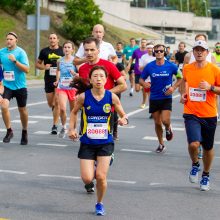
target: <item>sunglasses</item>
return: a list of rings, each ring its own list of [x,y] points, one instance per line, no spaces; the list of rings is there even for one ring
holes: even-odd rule
[[[155,53],[160,53],[158,52],[163,53],[164,53],[164,50],[154,50]]]
[[[219,49],[220,49],[220,46],[217,46],[214,48]]]

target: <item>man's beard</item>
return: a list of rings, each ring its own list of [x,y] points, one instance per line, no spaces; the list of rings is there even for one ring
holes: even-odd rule
[[[216,51],[216,54],[219,55],[220,55],[220,51]]]

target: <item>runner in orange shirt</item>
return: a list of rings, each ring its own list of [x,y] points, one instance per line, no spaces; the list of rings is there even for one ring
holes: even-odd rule
[[[215,132],[217,123],[217,118],[216,95],[220,95],[220,69],[215,65],[205,60],[208,54],[208,44],[204,41],[200,40],[195,42],[193,48],[193,52],[196,61],[183,67],[183,79],[182,86],[183,89],[180,102],[184,104],[184,112],[183,116],[185,120],[185,125],[188,142],[188,149],[192,162],[192,168],[189,175],[189,179],[192,184],[198,182],[198,173],[200,169],[200,164],[198,158],[198,148],[201,144],[203,148],[203,171],[200,183],[200,188],[203,192],[209,190],[209,173],[214,156],[214,152],[213,148]]]

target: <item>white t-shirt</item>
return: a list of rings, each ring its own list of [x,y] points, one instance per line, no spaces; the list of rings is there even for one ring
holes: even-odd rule
[[[206,58],[206,62],[207,61],[211,63],[212,61],[212,57],[211,59],[212,55],[211,52],[209,52]],[[193,62],[195,62],[195,58],[193,52],[191,52],[189,64]]]
[[[100,45],[100,49],[99,58],[101,58],[105,60],[108,60],[110,56],[116,56],[116,53],[112,45],[113,44],[107,43],[109,42],[102,41]],[[76,57],[83,58],[85,56],[84,53],[84,49],[83,44],[81,44],[76,54],[75,55]]]
[[[144,67],[149,63],[157,59],[155,58],[157,57],[151,56],[148,54],[144,54],[144,56],[143,54],[139,60],[139,67]]]

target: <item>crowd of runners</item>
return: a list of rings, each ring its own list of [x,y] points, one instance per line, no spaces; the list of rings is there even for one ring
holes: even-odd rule
[[[117,125],[128,125],[128,118],[120,102],[121,95],[127,88],[131,99],[135,99],[135,92],[142,91],[142,101],[138,107],[144,109],[148,103],[150,116],[154,120],[155,132],[158,139],[158,145],[154,151],[159,154],[165,153],[167,147],[164,143],[163,136],[164,132],[167,141],[171,141],[173,137],[171,118],[172,106],[172,95],[175,91],[180,93],[180,101],[184,106],[183,115],[187,138],[189,155],[192,162],[189,173],[189,181],[193,183],[200,183],[200,190],[207,191],[210,187],[210,181],[209,174],[214,156],[213,148],[216,126],[219,119],[218,110],[220,87],[220,42],[216,43],[213,53],[208,47],[206,34],[199,34],[195,36],[195,41],[190,51],[186,51],[186,46],[185,42],[180,42],[177,50],[171,52],[170,47],[144,38],[138,43],[135,38],[131,38],[129,45],[124,46],[122,42],[117,42],[114,49],[113,45],[103,40],[104,34],[104,27],[98,24],[93,27],[92,36],[84,40],[76,52],[73,42],[67,41],[60,47],[57,33],[50,33],[49,38],[49,45],[41,50],[35,65],[37,69],[44,71],[44,89],[48,105],[52,112],[53,120],[51,126],[51,135],[57,135],[61,138],[68,137],[80,143],[79,153],[81,177],[88,193],[94,193],[94,179],[96,179],[97,201],[95,208],[96,215],[104,215],[105,211],[103,203],[103,199],[107,188],[107,174],[114,157],[114,141],[119,139]],[[7,130],[2,142],[9,143],[14,136],[11,124],[9,107],[11,98],[16,98],[22,128],[20,145],[28,145],[28,112],[26,107],[28,94],[26,80],[26,75],[29,71],[29,64],[28,57],[25,51],[17,45],[18,37],[16,33],[10,31],[6,36],[6,47],[0,50],[0,103],[3,121]],[[70,113],[70,120],[67,122],[67,102],[69,103]],[[199,176],[201,157],[203,164],[203,169],[200,181]],[[77,122],[77,115],[81,115],[81,121]],[[128,87],[126,82],[128,77]]]

